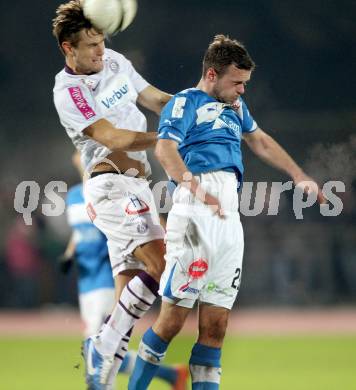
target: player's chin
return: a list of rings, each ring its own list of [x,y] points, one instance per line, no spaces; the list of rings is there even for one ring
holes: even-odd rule
[[[94,61],[93,64],[92,69],[93,67],[92,71],[95,72],[100,72],[103,68],[103,62],[101,61]]]

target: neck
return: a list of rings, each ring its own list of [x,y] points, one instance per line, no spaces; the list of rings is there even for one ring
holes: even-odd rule
[[[197,88],[201,90],[210,96],[215,97],[213,93],[213,86],[203,78],[202,77],[197,85]]]
[[[66,64],[66,70],[70,72],[69,73],[77,74],[81,74],[76,67],[74,62],[70,57],[66,57],[65,66]]]

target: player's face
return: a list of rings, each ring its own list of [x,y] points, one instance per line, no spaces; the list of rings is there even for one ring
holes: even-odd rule
[[[217,74],[214,87],[213,89],[213,93],[216,99],[222,102],[230,104],[234,103],[240,96],[244,94],[246,84],[250,79],[252,71],[250,70],[237,69],[235,65],[230,65],[222,76],[220,76]]]
[[[80,31],[79,41],[76,47],[72,47],[72,58],[74,62],[74,69],[76,73],[81,74],[88,74],[100,72],[103,68],[103,62],[102,58],[104,54],[105,45],[104,42],[104,35],[100,33],[93,29],[88,30],[84,29]]]

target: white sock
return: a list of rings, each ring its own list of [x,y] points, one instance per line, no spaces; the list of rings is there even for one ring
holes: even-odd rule
[[[120,342],[128,333],[135,324],[137,320],[145,314],[154,302],[158,294],[158,283],[149,275],[143,271],[136,276],[127,284],[123,290],[119,300],[114,309],[107,323],[103,326],[102,330],[99,334],[96,346],[99,352],[106,355],[113,355],[117,352]]]

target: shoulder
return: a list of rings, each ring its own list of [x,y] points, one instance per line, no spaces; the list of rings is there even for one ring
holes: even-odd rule
[[[80,183],[78,184],[73,186],[68,190],[66,198],[66,204],[68,205],[82,203],[84,202],[83,193],[82,194],[83,187],[82,183]]]
[[[114,65],[115,63],[120,67],[126,66],[126,65],[129,61],[124,55],[118,52],[108,48],[105,48],[104,57],[104,61],[106,61],[110,67]]]
[[[86,86],[82,78],[78,77],[74,77],[70,75],[63,69],[63,70],[56,75],[55,80],[55,84],[53,90],[53,91],[55,98],[59,98],[64,92],[67,93],[70,88],[77,88],[86,89]]]
[[[190,88],[181,91],[175,94],[173,97],[174,100],[178,100],[182,101],[187,102],[188,105],[194,105],[195,107],[202,97],[201,91],[195,88]]]

